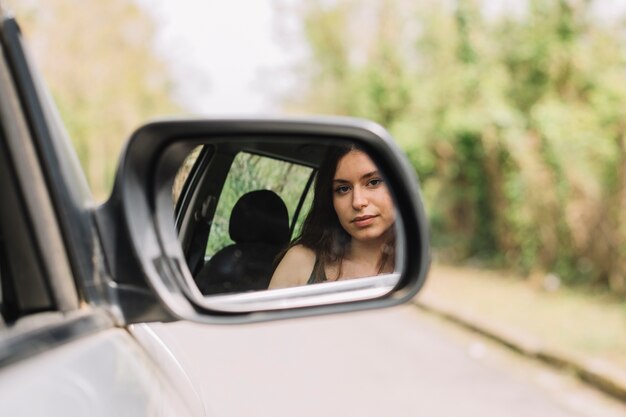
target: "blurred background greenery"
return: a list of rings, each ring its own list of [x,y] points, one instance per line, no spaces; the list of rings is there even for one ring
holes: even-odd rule
[[[277,9],[300,23],[307,53],[293,71],[299,83],[280,97],[285,112],[352,115],[373,119],[388,128],[408,155],[421,180],[432,227],[432,239],[438,259],[514,269],[543,286],[547,278],[570,285],[608,290],[622,298],[626,293],[626,87],[625,22],[622,16],[600,13],[600,0],[521,0],[494,12],[486,0],[382,0],[374,2],[340,0],[293,2]],[[152,50],[155,22],[131,0],[116,0],[79,2],[64,0],[16,0],[7,2],[18,15],[33,52],[58,105],[96,196],[102,199],[108,194],[122,143],[148,117],[186,112],[172,98],[172,84],[162,60]]]
[[[594,11],[594,1],[539,0],[526,2],[522,10],[488,15],[481,1],[428,2],[389,0],[376,3],[341,1],[329,6],[314,2],[301,10],[313,59],[308,64],[308,82],[295,105],[315,111],[356,115],[377,120],[390,130],[408,154],[421,179],[431,219],[433,241],[440,257],[454,261],[472,259],[500,266],[517,268],[537,281],[549,275],[567,283],[604,286],[622,295],[626,288],[626,228],[624,212],[626,205],[626,103],[624,21],[604,19]]]
[[[171,84],[164,63],[160,61],[151,48],[155,31],[154,23],[134,2],[127,0],[88,1],[62,0],[9,0],[2,3],[16,15],[28,43],[30,54],[43,74],[76,149],[94,195],[102,201],[111,191],[117,163],[123,144],[133,130],[141,125],[148,117],[179,112],[180,108],[171,98]]]

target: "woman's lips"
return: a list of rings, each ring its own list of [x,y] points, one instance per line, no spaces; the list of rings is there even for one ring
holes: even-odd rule
[[[376,216],[372,215],[366,215],[362,216],[359,216],[354,218],[351,222],[360,228],[366,227],[372,224],[373,223]]]

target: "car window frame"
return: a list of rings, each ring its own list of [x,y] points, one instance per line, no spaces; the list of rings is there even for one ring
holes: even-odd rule
[[[79,283],[80,269],[73,260],[91,264],[94,260],[93,254],[83,255],[92,248],[93,234],[83,234],[83,239],[76,239],[84,220],[90,217],[85,205],[88,199],[83,199],[79,204],[69,196],[78,197],[72,185],[80,185],[80,177],[67,182],[66,176],[70,175],[67,157],[57,155],[60,147],[66,146],[59,137],[60,125],[52,126],[50,117],[56,112],[48,100],[40,101],[45,96],[36,84],[40,82],[36,72],[26,58],[19,29],[14,19],[6,16],[0,11],[0,119],[0,149],[11,163],[4,175],[10,175],[21,211],[12,213],[24,221],[29,241],[27,245],[40,264],[42,284],[49,290],[51,304],[23,311],[12,325],[0,330],[0,368],[51,349],[76,339],[115,326],[112,316],[102,309],[88,307]],[[78,214],[75,218],[66,209],[71,199]],[[83,257],[75,260],[76,248],[81,246]],[[12,275],[14,281],[20,278]]]
[[[290,241],[294,239],[295,227],[301,216],[307,214],[301,212],[308,194],[312,192],[312,188],[318,167],[275,154],[268,155],[244,146],[235,150],[221,151],[213,145],[205,145],[191,169],[184,183],[180,194],[175,206],[175,223],[181,245],[185,254],[190,271],[195,275],[203,265],[205,260],[204,256],[210,236],[210,226],[204,229],[202,225],[213,221],[225,185],[232,168],[235,158],[242,152],[310,168],[311,172],[297,202],[290,225]],[[202,221],[198,219],[198,210],[207,211],[201,215]],[[210,197],[216,197],[209,202],[205,201]]]
[[[223,182],[220,192],[215,201],[215,209],[210,220],[212,226],[214,221],[220,202],[223,197],[224,187],[229,179],[233,171],[233,165],[237,157],[243,153],[254,156],[265,158],[283,163],[296,165],[302,167],[312,169],[294,205],[293,217],[290,220],[289,228],[290,232],[290,242],[294,239],[295,227],[301,215],[302,208],[308,195],[312,190],[312,184],[317,172],[317,168],[287,159],[281,158],[275,155],[266,155],[262,153],[252,151],[248,149],[240,149],[233,157],[230,161],[230,165]],[[208,233],[205,246],[208,247],[211,236],[211,227]],[[288,201],[283,202],[289,207]]]
[[[58,226],[58,221],[53,209],[44,176],[44,168],[40,166],[38,159],[16,90],[13,85],[9,69],[3,60],[0,60],[0,88],[3,93],[0,97],[0,126],[2,130],[2,148],[6,153],[8,165],[6,174],[12,176],[13,192],[23,211],[23,219],[30,235],[32,249],[37,255],[42,272],[42,278],[49,290],[52,303],[60,311],[68,311],[77,309],[79,305],[79,297],[63,241]],[[16,216],[21,213],[10,213]]]
[[[26,129],[38,161],[47,191],[66,252],[71,271],[69,275],[74,282],[74,286],[85,299],[98,303],[106,302],[107,296],[106,291],[98,283],[103,281],[105,273],[103,255],[98,240],[94,239],[96,228],[92,215],[95,204],[74,150],[51,96],[30,57],[18,23],[10,16],[0,15],[1,20],[0,35],[7,67],[16,96],[16,103],[25,122]],[[69,283],[59,283],[55,285],[70,287]]]

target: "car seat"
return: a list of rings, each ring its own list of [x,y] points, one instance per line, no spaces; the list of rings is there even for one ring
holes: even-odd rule
[[[224,247],[214,254],[204,265],[195,278],[200,291],[205,295],[267,289],[272,276],[274,259],[278,254],[289,243],[290,237],[289,220],[286,206],[282,199],[275,193],[269,190],[256,190],[243,195],[237,202],[232,211],[229,223],[229,234],[234,244]]]

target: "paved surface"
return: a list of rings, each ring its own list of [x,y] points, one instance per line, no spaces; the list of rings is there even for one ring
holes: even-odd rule
[[[519,361],[520,356],[507,350],[503,353],[476,334],[462,331],[419,310],[413,304],[384,310],[243,326],[204,326],[184,322],[152,326],[181,360],[200,392],[210,413],[220,417],[253,415],[258,416],[440,416],[489,417],[494,416],[607,417],[626,416],[624,405],[608,399],[585,387],[580,387],[575,379],[558,375],[542,366],[537,369],[535,361]]]
[[[621,401],[626,402],[626,373],[622,370],[613,368],[604,363],[595,361],[591,358],[576,356],[569,352],[556,350],[547,346],[541,341],[526,334],[503,327],[485,318],[460,309],[435,297],[420,297],[413,300],[414,304],[420,308],[489,338],[514,351],[525,356],[542,362],[549,366],[570,373],[591,386]]]

